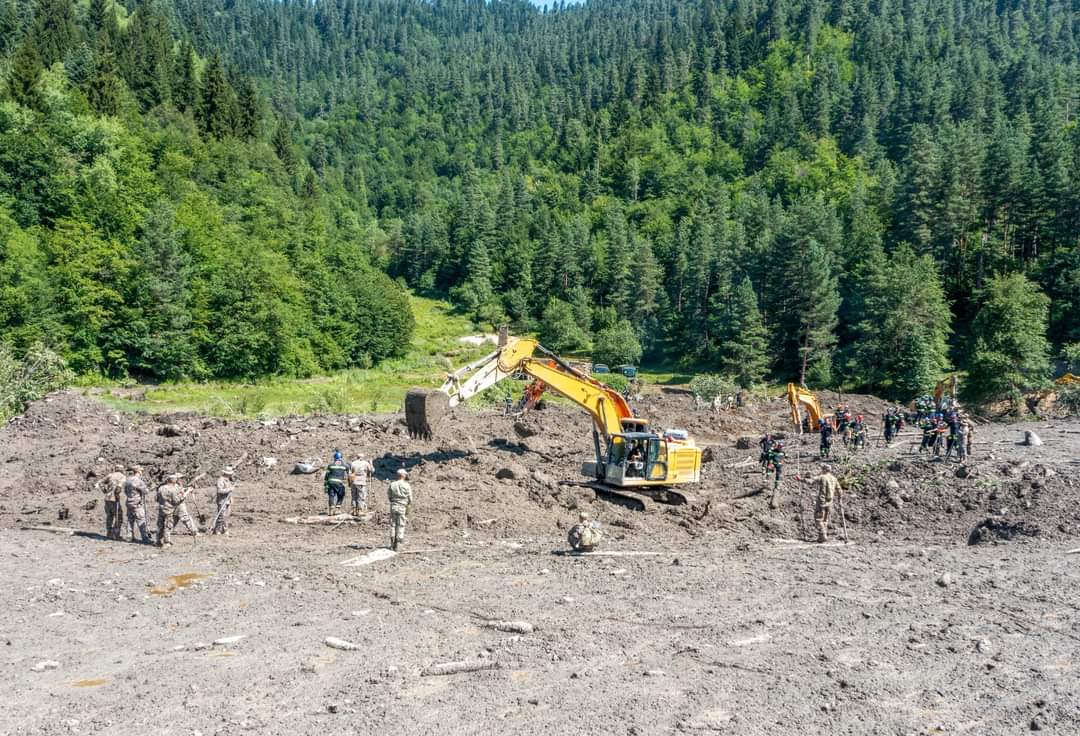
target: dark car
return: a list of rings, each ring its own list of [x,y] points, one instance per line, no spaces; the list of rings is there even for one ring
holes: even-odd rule
[[[592,370],[592,374],[604,374],[611,373],[611,369],[605,364],[594,364]]]
[[[628,365],[618,366],[616,370],[628,379],[632,380],[636,379],[638,372],[635,366]]]

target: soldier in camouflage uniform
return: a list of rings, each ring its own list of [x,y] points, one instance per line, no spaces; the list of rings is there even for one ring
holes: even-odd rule
[[[217,510],[214,525],[210,533],[228,535],[228,524],[233,494],[235,490],[235,472],[231,466],[226,466],[216,483],[216,498]]]
[[[103,493],[106,518],[106,538],[112,540],[120,540],[123,524],[122,492],[125,482],[124,467],[119,465],[99,483],[99,490]]]
[[[131,537],[130,541],[135,542],[135,530],[137,525],[143,543],[148,543],[152,541],[146,527],[145,497],[148,492],[148,488],[142,476],[142,467],[134,466],[129,471],[129,475],[123,485],[123,491]]]
[[[579,523],[573,526],[568,534],[568,543],[575,552],[585,552],[592,551],[601,541],[601,533],[597,522],[591,521],[589,513],[582,510],[579,514]]]
[[[372,463],[366,459],[361,454],[351,463],[349,478],[351,489],[351,513],[356,514],[368,511],[368,490],[369,480],[373,476],[375,469]]]
[[[179,474],[173,474],[167,477],[168,482],[158,488],[156,498],[158,505],[158,516],[157,520],[158,534],[158,547],[171,546],[171,533],[177,522],[182,522],[194,537],[199,535],[186,506],[186,500],[193,489],[184,487],[178,482],[183,476]]]
[[[818,491],[815,502],[815,523],[817,527],[818,535],[817,542],[827,542],[828,527],[831,516],[831,508],[834,501],[842,491],[837,479],[831,472],[831,466],[827,464],[822,464],[822,474],[810,480],[810,484],[818,484]]]
[[[404,543],[407,520],[412,501],[412,489],[407,480],[409,473],[403,468],[397,471],[398,478],[390,484],[388,491],[391,523],[391,549],[396,551],[399,545]]]

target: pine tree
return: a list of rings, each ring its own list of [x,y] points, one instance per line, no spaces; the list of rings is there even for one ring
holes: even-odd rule
[[[747,387],[759,384],[763,379],[767,366],[767,332],[762,319],[756,294],[749,277],[744,277],[730,293],[730,298],[715,306],[719,313],[716,318],[715,334],[718,354],[718,366],[721,373],[735,379],[740,386]]]
[[[106,48],[101,48],[98,53],[94,74],[85,90],[88,100],[93,108],[102,115],[113,116],[119,114],[123,91],[123,83],[117,72],[114,54]]]
[[[982,304],[972,324],[973,347],[969,362],[969,377],[966,385],[970,394],[978,400],[1011,399],[1016,409],[1021,392],[1042,386],[1050,376],[1049,345],[1046,336],[1049,311],[1049,300],[1038,287],[1023,275],[1017,273],[991,278],[982,296]]]
[[[19,19],[15,7],[14,0],[0,0],[0,55],[6,55],[11,49],[16,39],[16,34],[19,27]]]
[[[108,22],[108,16],[115,13],[110,0],[91,0],[87,12],[87,26],[92,39],[106,29]]]
[[[282,117],[278,122],[271,140],[271,144],[278,158],[287,172],[294,173],[297,165],[297,160],[292,139],[292,126],[286,118]]]
[[[204,71],[200,92],[196,118],[202,131],[213,138],[222,139],[232,135],[234,131],[234,125],[236,105],[233,91],[227,80],[220,55],[215,52],[210,58]],[[277,154],[281,157],[281,151]]]
[[[196,73],[194,51],[189,42],[185,41],[180,47],[175,61],[172,78],[172,100],[177,109],[184,113],[197,107],[199,100],[199,87]]]
[[[68,50],[76,44],[79,35],[75,22],[73,0],[38,0],[34,17],[34,23],[31,33],[44,67],[49,67],[56,62],[63,60]]]
[[[36,46],[31,37],[26,37],[16,50],[8,76],[7,85],[8,94],[15,102],[26,107],[37,109],[42,104],[41,96],[38,86],[43,72],[42,65]]]
[[[237,101],[237,133],[242,139],[252,140],[258,137],[260,116],[258,94],[253,80],[248,76],[240,83]],[[319,167],[320,176],[323,172]]]

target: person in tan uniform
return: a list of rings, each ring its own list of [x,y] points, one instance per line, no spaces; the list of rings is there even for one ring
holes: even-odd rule
[[[137,526],[143,543],[150,543],[152,540],[147,530],[146,522],[145,498],[148,491],[148,487],[142,475],[143,470],[141,466],[134,466],[129,469],[129,474],[123,485],[123,491],[131,537],[130,541],[135,542],[135,530]]]
[[[832,474],[830,465],[824,464],[822,468],[822,473],[808,482],[817,485],[818,490],[815,502],[815,522],[818,533],[817,542],[826,542],[828,537],[828,527],[831,517],[831,511],[832,505],[842,491],[838,479]]]
[[[99,490],[103,493],[106,519],[106,538],[112,540],[120,540],[124,517],[122,503],[124,485],[126,480],[123,466],[119,465],[99,483]]]
[[[391,523],[391,549],[396,551],[400,545],[404,543],[405,539],[407,520],[413,497],[413,491],[407,479],[409,473],[402,467],[397,472],[397,479],[389,485],[388,494]]]
[[[156,498],[158,505],[158,515],[157,519],[158,535],[157,543],[159,547],[171,546],[171,533],[177,522],[182,522],[194,537],[199,535],[191,517],[186,508],[186,500],[193,489],[183,487],[179,481],[183,476],[177,472],[167,477],[167,482],[158,488]]]
[[[226,466],[216,483],[216,494],[215,498],[217,506],[216,514],[211,534],[219,534],[228,535],[228,526],[232,499],[236,488],[235,479],[235,470],[230,466]]]

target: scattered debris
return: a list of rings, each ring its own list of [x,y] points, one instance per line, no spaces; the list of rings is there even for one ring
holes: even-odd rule
[[[358,651],[366,648],[361,645],[342,639],[335,637],[327,637],[324,641],[325,645],[335,649],[347,651]]]
[[[987,518],[978,524],[970,533],[968,539],[968,544],[973,545],[1003,541],[1008,541],[1021,536],[1037,536],[1040,532],[1039,527],[1033,524],[1021,521],[1013,522],[998,518]]]
[[[486,621],[481,625],[487,628],[495,629],[503,632],[523,634],[530,634],[534,632],[534,628],[533,624],[523,621]]]
[[[54,660],[44,660],[32,666],[31,670],[35,672],[42,672],[48,670],[58,669],[60,667],[60,663]]]
[[[246,638],[246,635],[234,635],[216,639],[211,643],[215,646],[227,646],[238,642]]]
[[[428,666],[421,670],[420,676],[424,677],[431,676],[444,676],[463,673],[498,669],[500,665],[497,661],[491,660],[480,660],[476,661],[462,661],[450,662]]]

